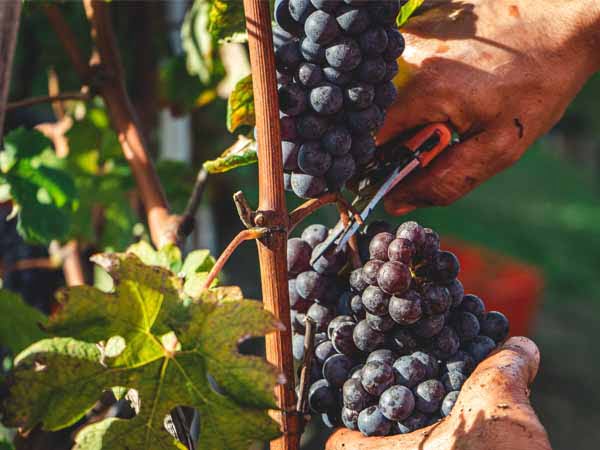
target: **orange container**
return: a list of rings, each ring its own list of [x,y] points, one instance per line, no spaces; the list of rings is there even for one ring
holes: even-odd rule
[[[495,310],[504,313],[510,321],[510,334],[527,336],[532,330],[536,315],[540,307],[544,283],[543,276],[537,268],[485,248],[466,243],[452,238],[442,238],[442,248],[456,254],[461,264],[461,269],[459,277],[465,288],[465,292],[475,294],[483,299],[488,310]]]

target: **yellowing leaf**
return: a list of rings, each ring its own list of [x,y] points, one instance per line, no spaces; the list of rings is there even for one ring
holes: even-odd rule
[[[237,82],[228,100],[227,111],[227,127],[229,131],[233,133],[241,126],[255,126],[255,115],[253,91],[252,76],[248,75]]]
[[[424,2],[424,0],[408,0],[401,8],[400,12],[397,18],[397,26],[400,27],[404,25],[416,11]]]
[[[236,143],[224,151],[218,158],[204,162],[203,166],[210,174],[223,173],[241,167],[252,164],[257,163],[257,153],[256,142],[240,134]]]

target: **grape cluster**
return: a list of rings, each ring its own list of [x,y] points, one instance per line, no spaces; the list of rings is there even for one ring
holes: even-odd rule
[[[329,291],[338,298],[324,302],[317,296],[314,303],[301,306],[317,321],[319,333],[316,338],[308,400],[312,411],[322,415],[326,424],[336,426],[340,424],[369,436],[379,436],[407,433],[431,424],[450,413],[464,382],[472,371],[508,334],[509,322],[501,312],[486,312],[484,303],[477,295],[465,294],[462,284],[457,278],[460,267],[455,254],[441,250],[438,233],[415,222],[405,222],[395,230],[384,222],[371,224],[358,239],[364,264],[343,277],[343,272],[335,274],[334,269],[342,270],[345,260],[329,266],[328,276],[336,280],[336,288]],[[290,284],[290,296],[296,296],[295,305],[309,299],[299,275]],[[306,253],[310,253],[309,237],[318,227],[324,240],[328,231],[324,226],[313,226],[306,229],[300,241],[307,243]],[[294,356],[302,358],[301,327],[294,326]],[[292,243],[289,263],[298,261],[298,255]],[[316,314],[310,311],[316,304],[320,312]],[[296,322],[300,312],[294,312]]]
[[[340,191],[357,170],[373,161],[375,154],[375,143],[373,134],[382,126],[386,110],[398,95],[392,80],[398,71],[397,61],[406,46],[403,37],[394,25],[400,6],[399,0],[276,0],[274,14],[277,25],[274,30],[275,59],[277,71],[285,187],[304,199],[316,197],[327,191]]]

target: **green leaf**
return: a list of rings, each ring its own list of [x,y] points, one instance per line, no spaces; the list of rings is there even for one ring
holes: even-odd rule
[[[49,329],[62,337],[43,340],[31,346],[18,356],[10,385],[10,392],[3,406],[3,420],[8,425],[30,429],[40,422],[45,429],[56,430],[73,424],[89,410],[103,391],[117,386],[137,390],[140,400],[140,412],[130,420],[110,418],[88,426],[77,434],[75,450],[176,449],[183,448],[163,427],[164,418],[177,406],[190,406],[200,411],[202,433],[198,446],[200,450],[245,450],[256,440],[270,440],[278,435],[278,425],[268,416],[267,409],[274,407],[273,388],[277,380],[277,370],[261,358],[239,355],[238,343],[249,336],[261,336],[274,330],[279,324],[257,302],[240,299],[235,290],[219,289],[207,292],[200,301],[185,307],[179,298],[177,277],[166,269],[145,266],[135,255],[105,254],[97,259],[112,276],[116,287],[115,294],[107,294],[85,286],[69,288],[60,299],[66,303],[60,313],[52,319]],[[111,359],[105,343],[115,334],[125,339],[126,347],[117,357]],[[221,393],[214,391],[209,379],[214,380]]]
[[[167,244],[157,251],[150,243],[142,240],[128,247],[127,252],[136,255],[145,265],[158,266],[177,272],[181,269],[182,263],[182,256],[178,247],[173,244]]]
[[[416,11],[424,2],[424,0],[408,0],[401,8],[401,10],[397,18],[397,26],[402,27],[410,18]]]
[[[4,138],[4,149],[0,154],[0,170],[5,173],[9,171],[16,163],[18,159],[30,159],[37,155],[41,154],[45,150],[52,149],[51,141],[42,134],[36,130],[31,130],[21,127],[7,134]]]
[[[46,318],[40,311],[26,304],[20,296],[3,288],[0,292],[0,316],[2,319],[0,322],[0,341],[2,345],[10,348],[15,355],[34,342],[45,337],[39,325],[45,322]]]
[[[204,162],[203,165],[207,172],[213,174],[227,172],[236,168],[246,166],[257,162],[257,155],[256,142],[240,134],[236,143],[224,151],[218,158]]]
[[[248,126],[253,127],[255,124],[255,114],[253,93],[252,76],[248,75],[237,82],[228,100],[227,109],[227,127],[229,131],[233,133],[241,126]]]
[[[181,32],[182,44],[186,54],[186,63],[188,72],[193,75],[197,75],[204,84],[208,84],[216,67],[217,51],[217,43],[208,30],[209,24],[209,14],[211,6],[207,0],[196,0],[186,15],[182,27]]]
[[[208,272],[212,269],[215,263],[215,258],[211,255],[209,250],[196,250],[189,253],[186,258],[183,264],[181,271],[186,277],[191,275],[195,273],[199,273]]]
[[[243,2],[235,0],[212,0],[212,4],[210,8],[208,30],[215,40],[225,40],[239,34],[244,33],[245,29],[245,17],[244,13]]]
[[[159,177],[164,187],[167,198],[173,210],[178,211],[183,211],[192,192],[196,174],[190,164],[181,161],[169,160],[160,160],[156,165],[156,169]]]

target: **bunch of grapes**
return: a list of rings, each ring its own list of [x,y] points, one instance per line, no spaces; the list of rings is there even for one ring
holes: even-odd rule
[[[311,410],[323,416],[325,423],[335,426],[340,424],[369,436],[381,436],[411,432],[435,422],[450,413],[464,382],[473,370],[508,334],[509,322],[501,312],[486,312],[484,302],[477,296],[465,293],[462,285],[457,278],[460,266],[455,254],[440,249],[440,240],[437,233],[414,222],[407,222],[394,229],[382,222],[372,224],[358,239],[365,262],[362,267],[350,271],[346,277],[332,270],[345,267],[345,260],[332,265],[328,277],[335,280],[336,288],[329,291],[338,297],[324,302],[318,296],[305,312],[316,320],[319,333],[316,338],[308,399]],[[290,282],[290,296],[297,296],[295,304],[310,299],[298,277]],[[325,239],[328,230],[322,226],[311,226],[303,234],[303,242],[318,227]],[[302,357],[300,344],[295,342],[295,358]],[[327,312],[316,314],[310,311],[314,306]],[[290,256],[297,256],[292,243]],[[302,327],[294,327],[295,333],[300,333]],[[300,341],[301,335],[295,334],[294,340]],[[294,257],[287,262],[298,262]]]
[[[316,197],[328,190],[333,192],[341,190],[358,169],[369,164],[375,157],[374,133],[383,125],[386,110],[396,98],[397,92],[392,80],[398,71],[397,61],[406,46],[403,37],[394,25],[400,8],[400,0],[276,0],[274,13],[277,26],[274,31],[275,58],[277,71],[285,186],[299,197],[306,198]]]

